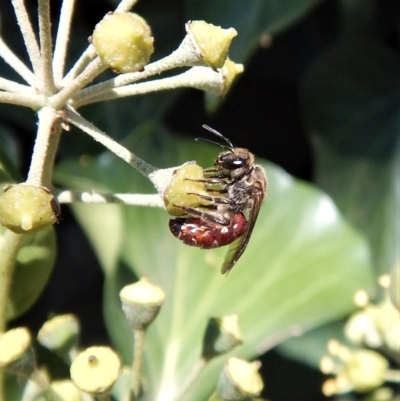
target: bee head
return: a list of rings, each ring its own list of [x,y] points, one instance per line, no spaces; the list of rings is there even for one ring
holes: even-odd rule
[[[233,178],[239,178],[248,173],[251,169],[253,165],[254,161],[254,157],[247,149],[239,148],[234,148],[220,154],[215,161],[214,165],[227,173]]]

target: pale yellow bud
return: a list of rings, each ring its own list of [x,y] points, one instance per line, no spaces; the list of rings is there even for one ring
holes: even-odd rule
[[[73,362],[70,370],[71,378],[76,386],[82,391],[93,394],[100,394],[108,392],[114,384],[118,377],[121,371],[121,364],[119,359],[115,352],[111,348],[102,346],[91,347],[82,352],[78,356]]]
[[[133,13],[116,13],[107,14],[96,26],[92,38],[92,42],[99,56],[103,61],[106,64],[115,71],[123,73],[139,71],[149,62],[151,56],[154,51],[153,43],[154,39],[152,36],[150,28],[144,19],[138,15]]]
[[[227,58],[230,45],[232,40],[237,34],[236,30],[234,28],[224,29],[205,22],[206,21],[190,21],[186,26],[187,33],[191,35],[193,40],[199,48],[202,57],[209,66],[214,69],[221,68],[224,64]]]
[[[238,315],[231,315],[221,318],[211,318],[208,323],[203,340],[203,347],[202,356],[206,359],[210,359],[221,354],[226,353],[242,343],[242,338],[238,323]]]
[[[165,299],[165,293],[161,288],[150,283],[147,278],[141,278],[139,281],[133,284],[125,286],[120,292],[120,298],[122,303],[122,307],[126,317],[132,328],[136,330],[141,330],[146,328],[156,317]]]
[[[15,361],[25,354],[26,351],[30,348],[31,342],[31,337],[28,329],[22,327],[18,328],[12,329],[0,335],[0,366],[2,367],[6,366]]]
[[[263,383],[261,377],[258,372],[260,365],[259,361],[253,362],[248,362],[244,360],[236,358],[230,358],[227,362],[220,376],[217,388],[218,395],[224,400],[242,400],[259,395],[263,387]]]

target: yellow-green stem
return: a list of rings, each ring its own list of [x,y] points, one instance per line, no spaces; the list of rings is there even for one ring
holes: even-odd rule
[[[16,234],[10,230],[6,230],[3,236],[0,240],[0,312],[0,332],[4,332],[6,328],[6,307],[8,304],[8,300],[11,281],[20,245],[22,239],[22,235]]]
[[[134,330],[134,336],[133,359],[131,371],[131,386],[135,401],[137,400],[139,395],[140,387],[140,382],[141,368],[143,356],[144,341],[145,335],[145,329],[140,330]]]
[[[16,260],[18,253],[22,237],[22,235],[16,234],[9,230],[8,229],[0,239],[0,333],[4,332],[6,328],[7,308],[11,282]],[[4,378],[3,371],[0,369],[0,401],[5,400],[4,395]]]
[[[95,399],[96,398],[99,401],[109,401],[111,400],[110,395],[110,393],[108,392],[105,393],[100,395],[96,395]]]
[[[183,398],[183,397],[192,386],[206,366],[208,361],[209,360],[203,359],[205,358],[200,358],[194,366],[192,370],[189,374],[185,381],[183,382],[179,392],[177,396],[176,395],[175,400],[179,400]]]
[[[222,400],[215,391],[209,398],[208,401],[222,401]]]
[[[394,383],[400,384],[400,370],[391,369],[386,372],[386,381]]]
[[[50,386],[46,379],[45,379],[37,369],[35,369],[30,378],[30,380],[34,382],[36,384],[43,390],[44,390],[49,400],[54,401],[63,401],[63,398],[56,393]]]

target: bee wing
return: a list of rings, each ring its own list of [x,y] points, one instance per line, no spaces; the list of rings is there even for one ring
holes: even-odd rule
[[[239,259],[244,252],[246,248],[250,238],[255,225],[264,196],[264,192],[260,191],[254,198],[254,202],[252,207],[250,211],[248,222],[248,227],[245,233],[231,244],[230,244],[227,252],[225,256],[223,264],[221,268],[221,273],[223,274],[228,273],[233,267]]]

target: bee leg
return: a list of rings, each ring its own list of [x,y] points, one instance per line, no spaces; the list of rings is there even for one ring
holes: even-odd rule
[[[225,181],[226,180],[215,178],[195,179],[190,179],[186,178],[187,181],[200,182],[205,184],[207,191],[214,192],[222,194],[228,192],[228,187],[230,184]],[[217,188],[213,188],[213,186],[217,186]]]
[[[221,171],[219,168],[213,167],[208,167],[210,168],[206,168],[202,170],[206,173],[214,174],[219,173],[220,175]]]
[[[229,219],[225,219],[218,214],[214,214],[207,212],[202,211],[198,209],[189,207],[174,205],[173,206],[180,209],[181,209],[187,213],[189,215],[193,217],[197,217],[206,222],[216,223],[218,224],[225,225],[229,225],[230,222]]]
[[[194,195],[199,197],[204,200],[212,202],[219,204],[228,204],[228,205],[232,203],[232,201],[228,198],[217,197],[209,196],[201,194],[195,193],[189,193],[189,192],[186,194],[190,195]]]
[[[194,179],[186,178],[184,179],[188,181],[201,182],[207,184],[212,184],[224,186],[227,184],[226,180],[216,177],[207,177],[203,179]]]
[[[226,194],[229,191],[226,189],[219,189],[207,188],[207,192],[210,193]]]

